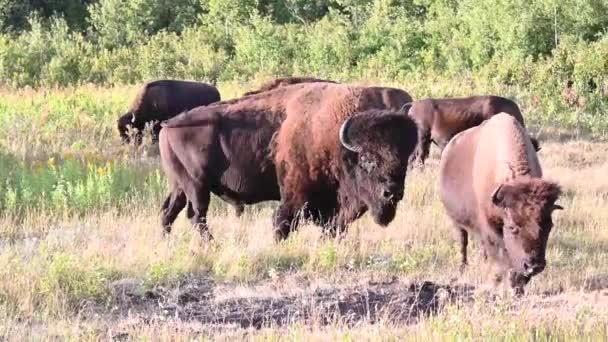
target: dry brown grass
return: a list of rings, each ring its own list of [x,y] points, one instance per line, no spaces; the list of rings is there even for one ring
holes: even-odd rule
[[[560,202],[566,209],[556,215],[555,229],[550,238],[547,269],[533,280],[524,299],[517,301],[507,298],[490,300],[476,297],[472,301],[448,303],[434,315],[409,324],[391,321],[390,317],[375,323],[363,319],[354,326],[338,319],[329,325],[296,323],[288,326],[270,326],[256,332],[174,319],[149,319],[144,311],[121,315],[112,312],[116,299],[111,286],[121,279],[129,279],[140,289],[185,287],[191,279],[208,278],[215,282],[213,301],[221,303],[236,299],[283,298],[322,289],[369,286],[375,282],[395,279],[402,284],[428,282],[447,285],[459,283],[478,286],[487,280],[487,270],[475,253],[469,270],[459,275],[456,247],[436,192],[437,154],[426,170],[408,175],[407,194],[393,223],[384,229],[374,225],[368,216],[352,225],[342,241],[325,240],[315,226],[306,225],[285,243],[273,244],[270,229],[272,204],[248,208],[243,218],[235,219],[230,208],[216,202],[210,215],[210,223],[218,244],[211,248],[202,249],[184,217],[178,220],[172,237],[162,240],[158,220],[158,203],[132,208],[127,212],[119,210],[93,212],[83,217],[48,218],[43,215],[32,215],[19,224],[8,217],[0,221],[3,232],[14,226],[30,233],[31,238],[3,242],[1,249],[0,311],[3,322],[0,335],[18,339],[59,336],[90,338],[113,336],[139,336],[150,339],[187,339],[194,337],[273,339],[399,339],[416,335],[432,339],[501,337],[528,338],[537,335],[542,338],[597,337],[605,335],[608,316],[608,230],[606,224],[608,217],[608,158],[604,152],[608,144],[579,141],[544,142],[540,156],[547,177],[559,181],[566,191]]]

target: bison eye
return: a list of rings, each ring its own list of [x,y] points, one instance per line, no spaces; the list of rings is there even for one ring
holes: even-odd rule
[[[505,225],[504,227],[510,231],[512,233],[510,234],[517,235],[519,232],[519,227],[518,227],[514,225]]]

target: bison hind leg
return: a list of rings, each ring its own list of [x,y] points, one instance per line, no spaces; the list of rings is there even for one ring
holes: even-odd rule
[[[186,194],[189,202],[188,205],[188,214],[191,221],[192,225],[199,233],[204,242],[212,241],[213,237],[210,232],[207,223],[207,215],[210,199],[210,190],[205,186],[192,183],[187,187]]]
[[[172,225],[180,212],[186,205],[187,200],[185,194],[182,190],[178,188],[174,188],[164,202],[161,209],[161,224],[163,228],[163,236],[169,235],[172,229]]]

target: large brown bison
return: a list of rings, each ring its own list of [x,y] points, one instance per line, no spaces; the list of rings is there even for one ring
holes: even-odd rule
[[[474,234],[480,241],[485,255],[490,257],[501,267],[495,278],[498,284],[509,270],[510,285],[519,293],[523,293],[523,288],[533,276],[545,269],[545,253],[548,237],[553,225],[552,220],[553,211],[561,208],[556,202],[560,194],[560,186],[542,179],[542,170],[528,134],[521,124],[510,114],[500,113],[480,125],[456,135],[443,151],[440,167],[440,189],[442,202],[460,236],[462,267],[467,264],[468,234]]]
[[[189,110],[202,105],[207,105],[220,100],[220,94],[217,88],[208,84],[189,81],[173,80],[159,80],[147,83],[142,87],[127,113],[122,116],[118,119],[118,128],[120,136],[124,142],[129,142],[128,127],[130,126],[138,130],[136,137],[138,142],[141,140],[142,132],[147,124],[152,124],[152,131],[153,139],[157,139],[161,127],[160,122],[171,118],[186,110]]]
[[[361,216],[369,209],[376,223],[386,226],[393,220],[398,202],[403,198],[408,159],[415,148],[417,140],[417,127],[413,120],[399,110],[412,99],[405,92],[395,89],[375,87],[368,88],[325,84],[317,87],[320,91],[312,91],[302,97],[315,104],[314,110],[307,110],[288,115],[277,134],[275,160],[281,195],[281,203],[274,216],[275,239],[285,239],[297,226],[299,217],[312,220],[333,234],[341,233],[349,223]]]
[[[413,156],[419,163],[423,164],[429,153],[431,142],[435,143],[442,151],[453,136],[467,129],[478,125],[498,113],[504,112],[510,114],[525,127],[524,120],[520,110],[516,103],[508,99],[497,96],[475,96],[471,97],[415,100],[408,114],[417,122],[419,129],[419,142],[416,154]],[[539,149],[537,140],[532,138],[535,149]]]
[[[188,204],[188,216],[204,237],[210,238],[206,221],[210,192],[231,203],[248,204],[280,199],[280,193],[273,156],[273,149],[282,156],[292,149],[299,149],[299,142],[292,145],[271,144],[273,137],[286,118],[305,117],[310,118],[313,113],[326,113],[319,116],[319,124],[334,122],[334,127],[324,127],[316,134],[331,133],[329,146],[334,153],[341,151],[346,161],[336,161],[326,166],[336,167],[348,162],[351,167],[343,169],[346,176],[351,174],[361,179],[343,178],[345,182],[362,182],[351,191],[363,189],[366,183],[392,179],[393,173],[382,176],[380,171],[387,170],[395,173],[397,178],[404,176],[400,170],[393,170],[393,153],[407,154],[411,132],[410,121],[404,114],[400,120],[397,115],[363,114],[354,119],[345,135],[359,146],[365,146],[365,153],[345,152],[339,142],[338,129],[343,120],[356,112],[376,108],[399,109],[410,98],[404,91],[390,88],[365,88],[325,83],[313,83],[288,86],[258,94],[194,109],[164,122],[159,139],[162,167],[170,183],[171,192],[162,207],[161,221],[165,232],[170,232],[172,224],[180,211]],[[384,190],[391,192],[383,201],[393,203],[403,195],[398,183],[384,183]],[[378,129],[377,133],[370,132],[365,135],[357,129],[363,125]],[[304,136],[312,134],[310,125],[304,125],[299,132]],[[382,177],[382,180],[365,178],[360,170],[364,166],[371,177]],[[404,145],[382,145],[383,140],[392,143],[396,140]],[[402,137],[394,137],[399,127],[404,129],[398,133]],[[374,151],[366,150],[373,147]]]
[[[315,83],[319,82],[324,83],[337,83],[337,82],[329,80],[320,79],[311,77],[287,77],[285,78],[279,78],[268,81],[264,83],[256,90],[251,91],[244,93],[244,96],[248,96],[275,89],[286,86],[295,84],[308,83]]]

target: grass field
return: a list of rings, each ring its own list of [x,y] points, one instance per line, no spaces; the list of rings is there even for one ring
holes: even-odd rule
[[[474,243],[470,269],[460,275],[457,248],[437,194],[437,150],[426,170],[408,174],[405,199],[401,202],[396,220],[387,228],[377,227],[367,215],[351,226],[346,237],[339,241],[324,239],[317,227],[305,225],[286,242],[272,243],[271,216],[275,203],[248,207],[242,218],[235,218],[232,209],[214,198],[210,212],[210,227],[218,243],[203,249],[184,216],[177,219],[171,238],[162,239],[158,211],[167,186],[159,168],[157,148],[149,145],[139,148],[121,146],[114,126],[117,115],[125,110],[137,89],[130,87],[1,91],[0,102],[0,336],[10,340],[69,338],[76,340],[181,340],[200,339],[307,340],[458,340],[467,339],[604,340],[608,334],[608,159],[603,131],[604,107],[593,113],[593,121],[578,120],[591,114],[558,105],[558,99],[541,99],[540,105],[532,101],[533,95],[519,89],[489,85],[420,82],[406,87],[416,97],[492,92],[517,98],[534,133],[539,135],[543,148],[539,155],[547,178],[557,181],[566,189],[560,203],[566,210],[555,214],[555,228],[549,240],[547,270],[532,280],[525,297],[516,300],[499,291],[499,297],[479,291],[488,278],[488,267],[482,263]],[[221,84],[223,98],[235,97],[253,85]],[[549,118],[543,104],[561,115]]]

